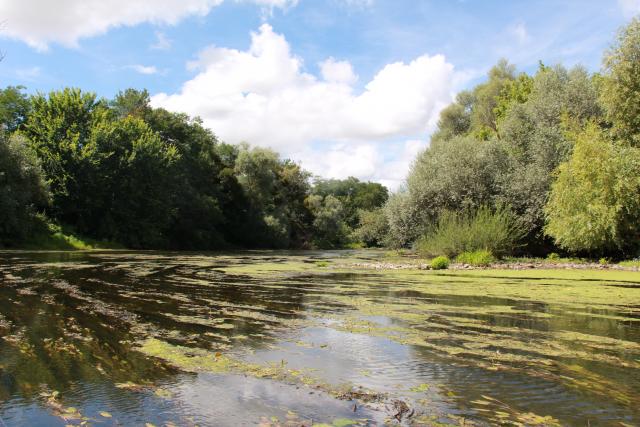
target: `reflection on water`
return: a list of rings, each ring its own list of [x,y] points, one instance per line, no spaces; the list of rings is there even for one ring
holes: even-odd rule
[[[640,422],[640,288],[631,280],[571,280],[544,276],[531,278],[387,273],[315,267],[317,259],[340,260],[341,254],[256,252],[233,254],[185,254],[146,252],[30,253],[0,252],[0,418],[7,425],[281,425],[381,425],[385,423],[409,425],[492,425],[500,423],[531,425],[635,425]],[[150,353],[144,344],[151,342],[164,346]]]

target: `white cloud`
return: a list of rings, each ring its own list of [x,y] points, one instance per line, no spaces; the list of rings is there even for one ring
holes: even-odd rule
[[[150,47],[151,49],[158,50],[167,50],[171,48],[172,44],[172,42],[164,33],[160,31],[156,31],[155,34],[156,40]]]
[[[158,69],[154,66],[146,66],[138,64],[137,64],[127,67],[141,74],[150,75],[158,73]]]
[[[190,15],[204,16],[214,7],[221,4],[224,0],[57,0],[53,1],[31,0],[0,0],[0,16],[5,24],[1,35],[20,40],[39,50],[47,50],[49,43],[57,43],[74,48],[80,39],[105,33],[112,28],[123,26],[132,26],[147,22],[162,25],[173,25]],[[246,0],[264,7],[283,7],[294,4],[296,0]]]
[[[399,62],[386,65],[359,91],[355,86],[356,75],[350,63],[330,58],[321,63],[322,79],[305,72],[302,60],[293,54],[287,41],[265,23],[257,33],[253,33],[251,47],[246,51],[213,46],[206,49],[187,67],[198,72],[192,79],[184,83],[180,91],[174,94],[160,93],[151,98],[153,105],[198,116],[225,141],[233,143],[244,141],[258,145],[269,146],[296,160],[301,160],[304,166],[325,176],[342,177],[353,175],[366,179],[400,180],[406,172],[405,147],[396,141],[425,138],[436,120],[440,109],[452,100],[453,68],[442,55],[423,55],[408,63]],[[384,165],[392,161],[405,162],[397,169],[385,169]]]
[[[618,3],[623,12],[625,16],[629,18],[634,16],[640,13],[640,0],[618,0]]]
[[[358,79],[354,72],[350,63],[346,61],[336,61],[332,56],[326,60],[320,63],[321,74],[325,81],[329,82],[338,83],[351,84],[355,83]]]

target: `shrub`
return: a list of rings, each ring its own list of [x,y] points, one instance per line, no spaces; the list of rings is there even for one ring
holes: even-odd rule
[[[420,253],[427,256],[442,254],[453,257],[464,252],[486,250],[499,257],[509,254],[515,249],[525,233],[514,214],[508,208],[499,206],[495,211],[488,207],[482,207],[474,211],[468,211],[459,213],[448,211],[442,212],[435,226],[417,244],[417,248]]]
[[[495,257],[493,255],[490,251],[486,250],[478,250],[471,252],[464,252],[460,254],[456,257],[456,262],[476,266],[487,266],[491,264],[496,261]]]
[[[436,270],[446,269],[449,267],[450,261],[448,257],[444,256],[439,256],[433,259],[432,259],[430,264],[431,268],[431,269]]]
[[[547,260],[552,261],[558,261],[560,259],[560,255],[554,252],[549,254],[548,253]]]

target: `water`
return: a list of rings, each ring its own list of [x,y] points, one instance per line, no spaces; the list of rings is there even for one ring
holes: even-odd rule
[[[497,425],[640,425],[640,284],[640,276],[635,273],[580,272],[476,273],[438,274],[346,268],[357,258],[369,260],[382,256],[376,252],[247,252],[232,254],[117,252],[0,252],[0,425],[60,426],[71,425],[273,425]]]

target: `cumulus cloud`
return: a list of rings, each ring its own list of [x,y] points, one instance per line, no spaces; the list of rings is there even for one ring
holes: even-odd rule
[[[353,84],[357,81],[358,77],[356,76],[350,63],[346,61],[336,61],[332,56],[326,60],[320,63],[321,74],[325,81],[337,83]]]
[[[425,139],[441,108],[450,102],[454,77],[453,66],[441,55],[423,55],[407,63],[399,62],[386,65],[359,91],[354,84],[357,78],[350,63],[329,58],[320,64],[321,76],[315,76],[305,71],[303,61],[293,54],[285,37],[273,31],[271,26],[264,24],[252,37],[251,45],[247,51],[212,46],[202,51],[196,60],[189,63],[187,67],[197,73],[192,79],[184,83],[180,91],[174,94],[160,93],[152,97],[153,105],[198,116],[225,141],[233,143],[244,141],[257,145],[270,146],[295,159],[314,172],[333,177],[358,176],[365,179],[394,180],[406,172],[406,165],[400,170],[384,169],[384,165],[394,161],[406,162],[403,157],[407,147],[397,141],[421,138]]]
[[[221,4],[223,0],[75,0],[58,0],[52,1],[30,0],[1,0],[0,5],[0,16],[5,24],[2,32],[3,36],[21,40],[39,50],[47,50],[49,43],[59,43],[66,46],[75,47],[80,39],[105,33],[110,29],[121,26],[132,26],[147,22],[155,24],[174,25],[186,17],[193,15],[205,16],[214,7]],[[264,7],[286,7],[297,0],[247,0]]]

